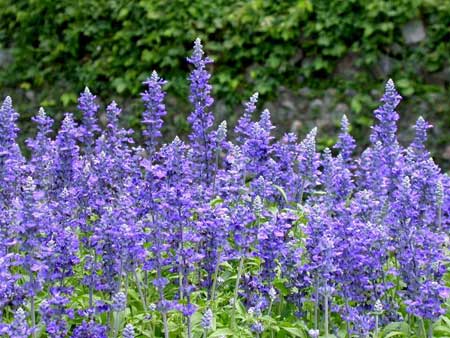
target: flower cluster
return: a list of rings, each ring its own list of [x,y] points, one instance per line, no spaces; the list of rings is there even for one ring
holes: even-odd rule
[[[132,131],[119,127],[121,110],[114,101],[106,107],[106,125],[101,129],[97,115],[101,108],[88,88],[80,95],[78,108],[83,117],[79,125],[70,112],[65,115],[56,137],[52,137],[53,121],[42,108],[33,120],[37,125],[37,135],[25,142],[32,156],[24,158],[18,145],[17,115],[8,96],[0,107],[0,334],[12,337],[26,337],[42,330],[50,337],[135,337],[145,331],[124,318],[128,307],[134,312],[138,301],[144,313],[161,336],[169,337],[171,317],[181,318],[188,338],[199,326],[206,334],[217,327],[217,297],[222,293],[232,297],[223,307],[228,310],[232,329],[237,330],[238,320],[257,336],[271,329],[273,322],[264,320],[276,310],[274,304],[284,302],[310,326],[306,330],[312,338],[338,330],[334,318],[345,320],[348,335],[366,336],[381,325],[407,317],[431,322],[444,313],[443,304],[450,294],[443,281],[450,223],[450,180],[433,161],[425,145],[429,125],[422,117],[417,120],[414,139],[409,146],[403,147],[396,137],[398,114],[395,110],[401,99],[392,80],[388,80],[381,105],[375,112],[376,123],[372,128],[369,147],[358,157],[348,118],[343,116],[337,144],[320,152],[316,146],[317,128],[312,129],[302,141],[290,132],[277,141],[269,110],[263,110],[257,119],[258,93],[249,98],[233,133],[224,121],[216,127],[211,109],[213,102],[207,67],[213,61],[205,56],[201,42],[197,39],[189,62],[193,68],[189,77],[192,112],[188,119],[193,129],[188,140],[175,139],[167,144],[159,144],[166,108],[164,103],[166,82],[155,71],[144,84],[143,146],[134,146]],[[241,310],[246,308],[250,319],[242,317]],[[224,283],[224,276],[233,282]]]

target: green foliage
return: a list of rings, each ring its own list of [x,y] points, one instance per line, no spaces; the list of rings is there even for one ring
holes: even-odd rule
[[[375,105],[374,97],[364,94],[377,87],[389,76],[396,80],[403,96],[415,96],[418,102],[430,102],[431,110],[426,117],[445,126],[450,123],[448,104],[433,106],[436,96],[447,98],[449,80],[442,71],[449,68],[448,59],[450,48],[450,2],[446,0],[382,0],[378,1],[358,0],[292,0],[286,1],[240,0],[194,1],[180,0],[166,1],[82,0],[78,1],[22,0],[0,0],[0,49],[12,50],[12,62],[6,66],[0,66],[0,88],[6,87],[38,90],[42,93],[37,102],[65,109],[74,108],[76,95],[87,84],[98,96],[111,97],[111,93],[125,101],[130,95],[137,96],[142,89],[141,83],[154,68],[169,81],[168,91],[179,103],[175,110],[184,116],[190,108],[185,104],[187,67],[185,59],[194,39],[198,36],[204,40],[207,51],[215,59],[213,80],[215,95],[235,111],[234,107],[255,91],[259,92],[263,100],[273,100],[281,86],[293,89],[307,87],[319,92],[326,88],[337,88],[343,102],[347,102],[355,115],[354,122],[365,127],[370,124],[370,111],[363,111],[362,107]],[[406,45],[401,30],[404,24],[419,17],[426,26],[427,38],[416,45]],[[188,128],[183,118],[178,114],[169,116],[171,128],[182,134]],[[391,63],[387,71],[380,70],[380,59],[388,57]],[[127,121],[136,128],[139,122],[137,112]],[[443,142],[443,136],[435,139],[437,149]],[[339,64],[344,60],[349,62],[344,68]],[[357,139],[365,136],[356,130]],[[138,112],[136,106],[127,111]],[[323,139],[324,146],[332,140]]]

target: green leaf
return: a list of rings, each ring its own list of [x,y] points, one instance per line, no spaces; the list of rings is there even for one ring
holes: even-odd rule
[[[280,328],[285,331],[289,333],[291,336],[296,337],[307,338],[307,334],[306,333],[303,329],[295,327],[289,327],[281,326]]]
[[[233,336],[234,334],[234,333],[231,329],[227,328],[222,328],[215,331],[207,337],[212,337],[229,336]]]
[[[409,327],[407,323],[403,322],[394,322],[389,324],[383,329],[381,333],[381,337],[385,338],[398,337],[406,337],[409,333],[410,328]]]
[[[285,201],[288,202],[288,199],[286,194],[283,188],[277,185],[274,185],[274,186],[280,193]]]

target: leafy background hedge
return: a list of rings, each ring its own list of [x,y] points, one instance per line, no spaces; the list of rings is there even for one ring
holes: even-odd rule
[[[450,123],[449,87],[450,77],[450,1],[446,0],[302,0],[292,1],[259,0],[241,1],[221,0],[211,1],[163,0],[141,1],[105,0],[54,1],[50,0],[0,0],[0,95],[12,95],[23,116],[22,126],[29,132],[33,131],[28,121],[41,104],[51,112],[75,111],[77,95],[86,85],[102,99],[115,99],[125,107],[126,123],[138,129],[141,107],[130,102],[142,89],[141,82],[155,69],[168,80],[168,104],[172,112],[165,127],[167,134],[185,133],[188,127],[185,118],[190,108],[186,103],[188,67],[185,58],[196,36],[202,37],[207,53],[216,60],[212,68],[217,118],[235,121],[244,100],[255,91],[260,92],[261,104],[271,108],[273,119],[287,130],[304,132],[315,124],[319,125],[321,146],[330,145],[335,139],[335,132],[342,113],[346,113],[356,126],[352,132],[360,141],[366,140],[373,110],[381,94],[385,80],[392,76],[405,99],[400,109],[403,126],[410,125],[419,113],[435,125],[430,141],[435,158],[445,169],[450,167],[449,127]],[[411,138],[411,128],[402,128],[405,143]]]

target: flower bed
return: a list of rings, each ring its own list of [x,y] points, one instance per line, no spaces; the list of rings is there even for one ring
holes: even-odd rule
[[[398,115],[395,110],[401,99],[392,80],[388,81],[370,133],[370,147],[357,155],[348,120],[344,115],[337,145],[320,153],[316,149],[316,128],[300,141],[294,133],[275,140],[269,111],[264,109],[256,120],[258,93],[249,99],[234,131],[228,132],[225,121],[215,127],[207,65],[212,61],[204,55],[201,43],[197,38],[192,55],[187,59],[193,69],[189,77],[192,112],[188,119],[193,129],[187,141],[176,138],[169,144],[159,145],[165,109],[164,81],[155,71],[144,84],[143,146],[133,145],[132,132],[119,127],[120,108],[113,102],[106,108],[107,124],[103,130],[96,119],[100,108],[87,87],[78,100],[83,119],[79,125],[68,112],[55,138],[51,138],[53,121],[42,108],[33,120],[39,128],[35,138],[26,141],[32,156],[25,159],[17,144],[17,115],[8,96],[0,108],[0,294],[1,334],[7,337],[219,337],[223,336],[246,337],[390,337],[413,334],[422,337],[446,336],[450,330],[450,321],[444,316],[449,290],[445,285],[450,207],[450,179],[435,165],[425,147],[429,123],[418,117],[414,141],[405,148],[396,139]]]

